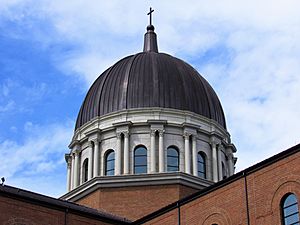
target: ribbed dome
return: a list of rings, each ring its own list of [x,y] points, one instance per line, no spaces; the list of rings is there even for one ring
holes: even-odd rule
[[[106,114],[126,109],[146,108],[153,107],[169,108],[190,111],[214,120],[226,129],[225,119],[222,107],[216,94],[207,81],[193,68],[190,65],[179,59],[163,53],[158,54],[154,27],[148,30],[145,36],[144,52],[123,58],[99,76],[90,89],[81,107],[76,124],[76,129],[98,116],[102,116]]]

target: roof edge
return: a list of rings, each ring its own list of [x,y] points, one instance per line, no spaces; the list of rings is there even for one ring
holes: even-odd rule
[[[22,189],[6,185],[2,186],[0,184],[0,196],[9,197],[19,200],[23,200],[23,201],[39,205],[43,207],[47,207],[52,208],[56,210],[66,211],[78,214],[84,217],[91,217],[105,222],[109,222],[113,224],[119,224],[123,225],[127,224],[131,224],[131,221],[124,218],[119,217],[112,214],[84,206],[71,202],[64,200],[57,199],[52,197]]]
[[[178,207],[186,204],[194,200],[212,192],[229,184],[241,178],[251,174],[274,163],[279,161],[292,155],[300,152],[300,143],[287,149],[277,154],[243,170],[225,179],[199,191],[191,195],[181,199],[166,206],[141,218],[132,223],[136,225],[142,224],[170,211]]]

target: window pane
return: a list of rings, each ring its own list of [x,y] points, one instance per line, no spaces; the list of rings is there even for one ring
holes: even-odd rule
[[[112,152],[110,152],[107,156],[107,160],[111,160],[115,158],[115,154],[113,150]]]
[[[167,155],[170,156],[178,157],[178,153],[176,149],[172,148],[168,148]]]
[[[286,207],[295,203],[297,203],[297,199],[295,195],[294,194],[290,194],[286,199],[284,203],[284,207]]]
[[[174,171],[178,171],[178,167],[174,167],[168,166],[167,169],[167,171],[172,171],[170,172]]]
[[[116,152],[112,151],[108,153],[106,157],[105,166],[105,173],[107,176],[111,176],[114,175],[115,159],[115,153]]]
[[[108,163],[107,161],[106,170],[110,170],[114,169],[115,164],[114,166],[115,162],[115,161],[109,161]]]
[[[198,152],[197,156],[198,162],[197,161],[198,171],[198,176],[202,178],[206,178],[206,166],[205,157],[203,156],[201,152]]]
[[[179,171],[179,156],[178,151],[174,148],[171,147],[167,149],[167,171]]]
[[[299,215],[297,214],[295,214],[286,218],[285,219],[285,223],[288,225],[293,224],[297,222],[299,222]]]
[[[198,162],[200,162],[204,163],[204,159],[202,155],[199,153],[198,154]]]
[[[143,147],[138,147],[135,151],[135,155],[138,156],[143,156],[147,155],[147,150]]]
[[[141,146],[141,147],[136,148],[136,150],[134,152],[134,173],[136,174],[147,173],[147,150],[146,148]]]
[[[136,157],[135,158],[135,166],[139,166],[144,165],[144,166],[147,165],[147,158],[144,156],[138,156]]]
[[[168,166],[178,166],[178,157],[168,157]]]
[[[205,168],[205,165],[202,163],[198,163],[198,171],[200,171],[204,172]]]
[[[147,173],[147,167],[145,166],[136,166],[135,169],[134,173],[135,172],[137,174]]]
[[[298,209],[297,204],[293,204],[295,205],[292,205],[284,209],[284,213],[286,217],[294,213],[298,212]]]
[[[198,172],[198,176],[201,178],[206,178],[206,175],[204,173]]]
[[[111,171],[107,171],[106,174],[108,176],[113,176],[114,174],[114,170],[109,170]]]

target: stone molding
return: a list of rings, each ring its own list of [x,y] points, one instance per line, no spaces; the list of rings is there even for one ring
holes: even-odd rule
[[[161,185],[176,184],[180,184],[200,190],[213,184],[213,182],[181,172],[175,172],[171,173],[163,173],[143,174],[123,175],[115,176],[111,176],[95,177],[62,196],[59,198],[65,200],[76,201],[88,194],[94,191],[102,188],[125,187],[147,186],[152,185]]]

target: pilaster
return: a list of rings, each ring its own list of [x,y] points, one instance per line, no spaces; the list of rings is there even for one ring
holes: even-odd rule
[[[164,155],[165,157],[164,150],[164,130],[159,130],[159,172],[164,172],[165,170],[165,159]]]
[[[191,159],[190,148],[189,139],[191,134],[187,132],[185,132],[184,134],[184,138],[185,154],[185,172],[189,174],[191,174]]]

